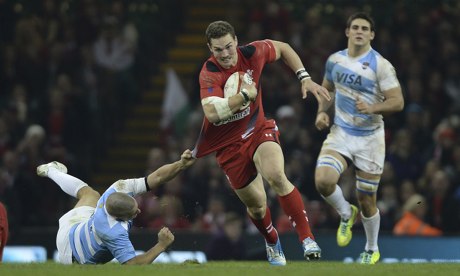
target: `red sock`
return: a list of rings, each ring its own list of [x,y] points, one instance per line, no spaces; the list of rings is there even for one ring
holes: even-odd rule
[[[0,203],[0,262],[2,261],[3,251],[7,241],[8,235],[8,225],[7,214],[6,210],[1,202]]]
[[[281,207],[285,213],[289,218],[298,235],[300,241],[302,242],[305,238],[309,237],[314,240],[314,237],[312,233],[310,228],[308,218],[305,209],[304,204],[302,200],[301,195],[297,188],[293,188],[295,189],[289,194],[284,196],[279,196],[278,199]]]
[[[259,231],[264,237],[268,244],[276,244],[278,240],[278,236],[277,232],[273,226],[270,209],[269,209],[267,205],[265,215],[263,219],[257,220],[249,216],[251,220],[256,227]]]

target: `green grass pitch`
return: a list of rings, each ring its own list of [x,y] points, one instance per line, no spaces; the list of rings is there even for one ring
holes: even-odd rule
[[[119,264],[110,263],[103,265],[62,265],[51,262],[45,263],[23,264],[18,264],[6,263],[0,264],[0,276],[20,276],[24,275],[31,276],[75,276],[110,276],[127,275],[131,276],[146,275],[159,275],[163,276],[176,275],[186,276],[199,275],[208,275],[212,276],[229,275],[236,275],[240,276],[251,275],[263,275],[261,276],[276,275],[284,276],[293,275],[297,276],[306,275],[314,276],[323,275],[341,275],[354,276],[363,275],[367,276],[388,275],[460,275],[460,264],[456,263],[426,263],[416,264],[406,263],[390,264],[380,263],[370,266],[366,266],[358,264],[347,264],[340,262],[308,262],[294,261],[288,262],[287,266],[281,267],[270,266],[267,262],[257,261],[246,262],[244,261],[228,261],[224,262],[210,262],[202,264],[187,263],[177,264],[163,264],[157,263],[149,265],[139,266],[123,266]]]

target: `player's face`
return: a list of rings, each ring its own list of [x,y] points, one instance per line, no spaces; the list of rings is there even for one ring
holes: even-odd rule
[[[223,68],[228,69],[236,65],[238,57],[236,47],[237,49],[237,38],[233,39],[233,38],[230,34],[226,34],[228,35],[216,39],[212,39],[208,45],[209,49],[216,59],[217,61]]]
[[[375,34],[374,31],[371,31],[370,23],[366,20],[358,18],[351,22],[350,28],[346,28],[346,36],[348,37],[349,45],[351,42],[351,46],[365,46],[370,45],[370,43],[373,39]]]

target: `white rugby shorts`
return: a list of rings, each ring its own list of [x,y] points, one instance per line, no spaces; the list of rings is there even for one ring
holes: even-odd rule
[[[385,153],[385,135],[383,127],[380,128],[370,135],[366,136],[356,136],[348,134],[340,126],[333,125],[326,139],[323,143],[322,150],[327,149],[336,151],[350,159],[357,168],[365,172],[372,174],[382,174],[384,165]]]
[[[81,206],[71,210],[62,216],[59,220],[59,229],[57,233],[56,242],[58,253],[58,259],[59,263],[68,264],[72,264],[72,250],[70,245],[69,234],[71,229],[73,225],[83,222],[87,221],[95,211],[95,207],[85,206]]]

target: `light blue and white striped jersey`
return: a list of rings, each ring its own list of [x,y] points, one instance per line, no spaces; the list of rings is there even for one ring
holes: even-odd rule
[[[358,97],[366,103],[371,104],[384,101],[384,94],[382,92],[399,86],[399,82],[394,68],[389,61],[382,57],[378,52],[371,48],[369,51],[358,57],[348,57],[348,49],[333,53],[326,62],[325,79],[334,84],[335,88],[335,114],[334,123],[344,129],[347,133],[357,136],[364,136],[372,134],[375,130],[383,126],[383,120],[381,115],[377,114],[362,114],[357,111],[356,106],[356,100]]]
[[[98,202],[94,213],[87,222],[78,223],[72,227],[69,234],[69,238],[73,256],[80,264],[99,264],[109,262],[115,257],[121,264],[135,257],[135,250],[129,238],[129,231],[132,225],[132,220],[126,221],[117,220],[112,216],[108,214],[105,207],[105,203],[109,195],[115,192],[123,192],[133,196],[137,194],[136,187],[141,187],[137,183],[144,182],[144,178],[135,179],[119,180],[109,187],[101,196]]]

